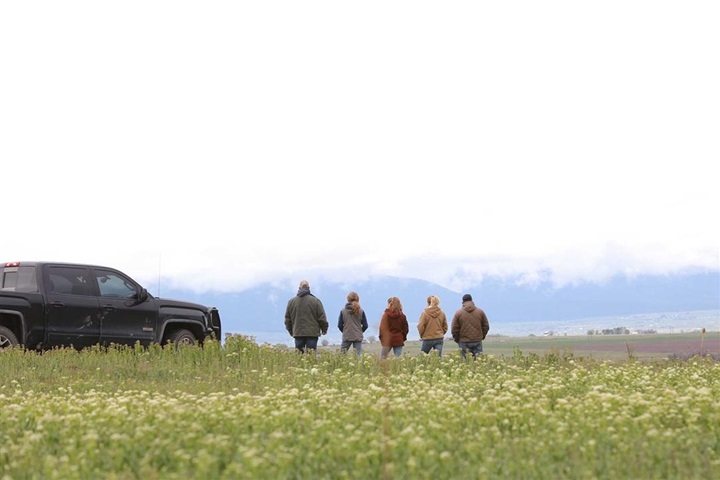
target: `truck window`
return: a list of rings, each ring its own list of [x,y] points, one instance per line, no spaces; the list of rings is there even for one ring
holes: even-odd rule
[[[95,271],[100,296],[105,297],[121,297],[126,298],[133,297],[137,292],[135,285],[127,279],[109,271]]]
[[[83,268],[63,267],[50,267],[49,270],[47,286],[50,292],[61,294],[84,295],[88,296],[93,295],[91,286],[87,280],[87,270]]]
[[[35,267],[29,266],[25,267],[22,266],[18,267],[7,267],[3,270],[1,290],[31,293],[38,292],[38,288]]]

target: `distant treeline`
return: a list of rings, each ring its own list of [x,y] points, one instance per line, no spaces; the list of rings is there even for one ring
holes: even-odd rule
[[[588,330],[587,335],[626,335],[631,333],[627,327],[615,327],[615,328],[599,330]],[[658,330],[652,329],[644,329],[640,330],[636,330],[638,334],[656,334]]]

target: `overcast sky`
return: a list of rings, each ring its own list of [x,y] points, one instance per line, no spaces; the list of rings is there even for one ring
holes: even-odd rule
[[[423,278],[456,289],[489,275],[518,276],[524,281],[546,279],[561,283],[603,279],[614,274],[658,273],[720,268],[720,184],[717,170],[720,158],[720,4],[716,1],[357,1],[66,1],[3,2],[0,10],[0,180],[2,187],[0,261],[49,260],[96,263],[119,268],[154,289],[160,275],[181,288],[238,290],[267,281],[340,278],[349,282],[374,273]]]

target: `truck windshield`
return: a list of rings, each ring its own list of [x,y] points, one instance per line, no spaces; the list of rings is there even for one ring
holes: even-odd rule
[[[0,287],[3,290],[7,291],[28,292],[38,292],[37,280],[35,267],[31,266],[21,266],[17,267],[5,267],[2,273],[2,283]]]

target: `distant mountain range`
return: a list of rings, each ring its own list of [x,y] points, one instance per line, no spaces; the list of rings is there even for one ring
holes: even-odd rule
[[[519,285],[511,279],[492,278],[475,287],[456,292],[423,280],[385,276],[377,277],[350,286],[339,284],[311,284],[311,292],[323,302],[330,325],[328,340],[337,341],[342,336],[337,328],[338,315],[350,290],[357,291],[371,327],[365,335],[377,335],[378,325],[388,297],[395,296],[400,298],[410,325],[410,340],[418,337],[415,326],[429,294],[438,296],[449,320],[461,304],[462,293],[470,293],[477,305],[486,311],[493,329],[516,322],[564,321],[582,318],[627,315],[654,312],[676,312],[702,310],[720,310],[720,272],[703,272],[694,274],[652,275],[625,277],[619,276],[603,283],[584,283],[556,288],[551,284]],[[255,336],[258,341],[273,343],[291,340],[284,328],[284,315],[287,302],[297,291],[264,284],[242,292],[230,293],[205,292],[200,294],[182,290],[162,290],[162,297],[183,299],[218,307],[223,324],[223,331]]]

